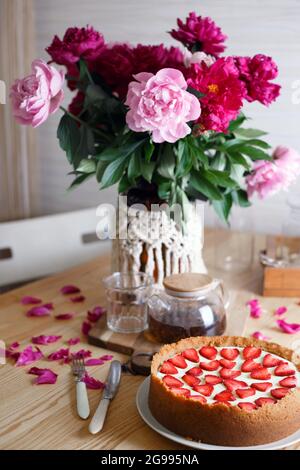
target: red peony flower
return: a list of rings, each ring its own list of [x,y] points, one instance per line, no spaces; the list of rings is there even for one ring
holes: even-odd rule
[[[256,100],[267,106],[278,97],[280,93],[280,85],[269,82],[278,76],[278,69],[276,63],[269,57],[262,54],[256,54],[253,58],[247,57],[236,57],[234,58],[236,66],[239,70],[241,80],[245,82],[247,90],[246,99],[251,102]]]
[[[217,57],[220,53],[224,52],[225,48],[224,41],[228,38],[222,32],[220,28],[216,25],[212,19],[208,17],[197,16],[195,12],[190,12],[184,24],[182,20],[178,19],[177,18],[178,30],[173,29],[170,33],[172,37],[181,42],[189,49],[193,49],[199,51],[203,51],[206,53]]]
[[[67,66],[76,63],[82,58],[86,60],[96,60],[105,47],[103,35],[92,28],[93,27],[88,26],[85,28],[78,28],[76,27],[68,28],[62,40],[57,36],[55,36],[50,46],[46,50],[57,64],[65,65]]]
[[[69,111],[76,116],[78,116],[81,112],[82,111],[85,97],[85,95],[82,91],[78,91],[78,92],[73,98],[68,108]]]
[[[132,76],[136,72],[134,68],[134,57],[131,45],[125,44],[114,44],[107,48],[103,52],[93,66],[94,70],[99,74],[111,89],[123,100],[126,96],[129,82],[132,81]]]
[[[246,92],[244,83],[239,78],[239,73],[234,63],[233,58],[230,57],[226,58],[219,58],[209,67],[203,62],[200,64],[192,64],[188,72],[189,76],[188,83],[191,87],[199,91],[205,95],[200,98],[202,111],[198,122],[202,131],[207,130],[212,130],[218,132],[226,132],[231,120],[236,118],[242,105],[242,100]]]
[[[174,47],[167,48],[163,46],[163,44],[151,46],[152,45],[145,45],[139,44],[133,49],[134,63],[134,73],[147,72],[155,74],[162,68],[173,68],[182,69],[184,66],[184,59],[183,54],[178,48]]]

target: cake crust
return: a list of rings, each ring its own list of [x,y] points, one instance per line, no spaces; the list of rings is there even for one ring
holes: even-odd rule
[[[215,337],[196,337],[184,339],[176,343],[165,345],[154,357],[152,362],[149,398],[149,407],[154,417],[163,425],[174,432],[187,438],[211,444],[230,446],[247,446],[263,444],[281,439],[297,431],[300,427],[300,389],[296,388],[275,404],[267,404],[250,413],[235,406],[228,406],[222,403],[212,404],[204,404],[181,395],[175,395],[163,382],[157,375],[160,365],[171,357],[182,352],[186,349],[191,348],[199,349],[203,346],[214,346],[219,347],[234,346],[243,348],[247,346],[259,347],[266,351],[277,355],[293,363],[298,371],[300,371],[300,358],[295,355],[294,351],[276,344],[258,340],[251,338],[219,336]]]

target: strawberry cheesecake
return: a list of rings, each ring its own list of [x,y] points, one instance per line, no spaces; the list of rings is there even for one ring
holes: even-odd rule
[[[212,444],[231,446],[246,446],[263,444],[281,439],[297,431],[300,427],[300,359],[295,356],[293,351],[273,343],[238,337],[197,337],[184,339],[176,343],[163,346],[153,359],[151,370],[151,379],[149,395],[149,407],[154,417],[168,429],[187,438]]]

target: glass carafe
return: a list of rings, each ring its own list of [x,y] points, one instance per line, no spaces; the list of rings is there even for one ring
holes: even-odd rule
[[[207,275],[195,273],[185,273],[170,276],[164,279],[164,290],[160,290],[150,297],[148,301],[148,314],[149,332],[155,340],[161,343],[169,343],[174,342],[186,337],[195,336],[211,336],[220,335],[224,333],[226,326],[226,313],[227,295],[221,281],[217,279],[213,279]]]

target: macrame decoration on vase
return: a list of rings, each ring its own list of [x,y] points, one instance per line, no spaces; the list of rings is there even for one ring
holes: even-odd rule
[[[141,199],[139,204],[136,200],[132,205],[131,198],[120,197],[116,231],[116,237],[113,248],[113,271],[137,271],[144,272],[152,276],[157,284],[161,285],[164,277],[175,273],[194,272],[207,273],[202,254],[204,233],[203,228],[203,202],[195,201],[188,204],[184,224],[182,225],[166,211],[159,209],[159,204],[156,204],[154,209],[149,206],[149,198],[146,202]]]

